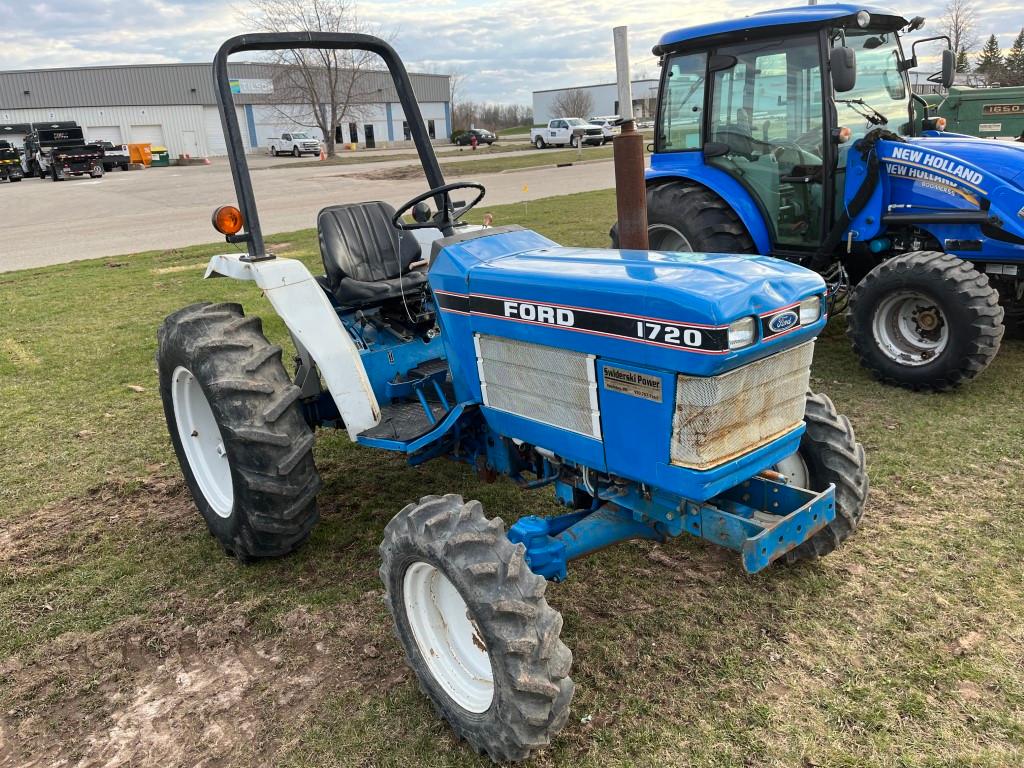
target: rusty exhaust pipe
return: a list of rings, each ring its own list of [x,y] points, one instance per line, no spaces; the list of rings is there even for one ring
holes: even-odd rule
[[[647,223],[644,148],[644,137],[636,128],[633,114],[628,49],[627,26],[621,26],[613,29],[619,101],[619,110],[622,121],[620,135],[613,139],[613,162],[615,176],[619,247],[625,249],[649,250]]]

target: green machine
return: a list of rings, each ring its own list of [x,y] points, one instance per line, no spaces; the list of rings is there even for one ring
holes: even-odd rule
[[[983,88],[953,86],[946,97],[938,106],[937,117],[946,118],[948,131],[986,138],[1013,139],[1024,140],[1024,86]],[[929,101],[939,97],[930,95]]]

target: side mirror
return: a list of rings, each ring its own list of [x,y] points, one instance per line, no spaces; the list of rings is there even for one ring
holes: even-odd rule
[[[951,49],[947,48],[942,51],[941,72],[941,78],[940,83],[944,88],[948,88],[953,85],[955,76],[956,58],[956,54]]]
[[[853,49],[845,47],[836,47],[830,51],[829,62],[834,90],[838,93],[845,93],[854,89],[856,82],[856,57]]]

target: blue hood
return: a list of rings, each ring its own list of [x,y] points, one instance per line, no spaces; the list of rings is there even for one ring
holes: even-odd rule
[[[908,139],[910,143],[947,154],[1002,179],[1020,185],[1024,185],[1024,143],[995,140],[944,134]]]

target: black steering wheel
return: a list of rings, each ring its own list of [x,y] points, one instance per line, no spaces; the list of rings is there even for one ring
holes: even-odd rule
[[[398,230],[410,230],[428,228],[437,228],[446,236],[453,234],[455,223],[485,197],[485,186],[475,182],[457,182],[433,188],[410,200],[398,209],[392,218],[392,223]],[[403,221],[403,216],[418,205],[429,199],[443,197],[443,203],[433,217],[426,220],[409,223]],[[473,200],[457,209],[453,208],[450,192],[459,189],[475,189],[479,192]]]

